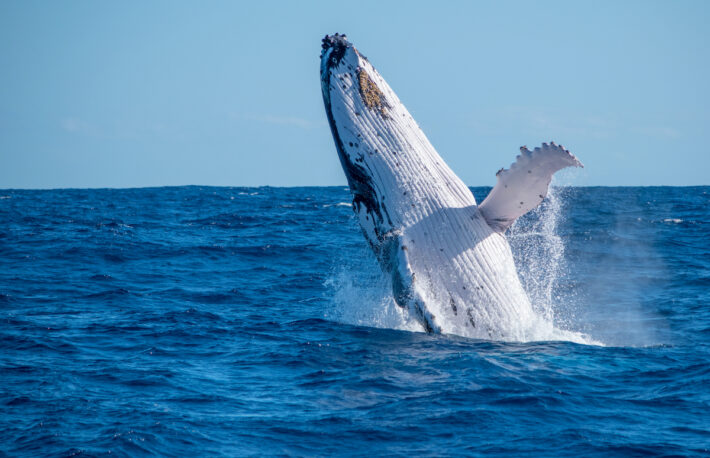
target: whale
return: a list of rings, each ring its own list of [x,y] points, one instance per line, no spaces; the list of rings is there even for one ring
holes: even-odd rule
[[[383,271],[390,281],[394,302],[418,322],[424,331],[493,340],[529,341],[534,339],[544,319],[536,313],[520,281],[505,231],[521,216],[538,206],[546,197],[553,174],[564,167],[583,167],[582,163],[565,148],[552,142],[530,149],[523,147],[512,166],[498,170],[496,184],[479,206],[471,191],[444,161],[392,89],[364,55],[343,35],[337,33],[323,37],[320,59],[320,78],[325,111],[340,162],[352,195],[352,207],[363,234]]]

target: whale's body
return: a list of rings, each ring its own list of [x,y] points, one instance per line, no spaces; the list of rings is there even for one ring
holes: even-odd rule
[[[385,273],[391,277],[394,297],[397,304],[405,308],[430,332],[442,332],[483,339],[531,340],[532,324],[538,320],[518,277],[510,247],[503,233],[517,217],[538,205],[546,195],[551,176],[556,170],[569,165],[581,165],[569,152],[553,143],[531,151],[524,149],[510,170],[500,170],[498,184],[480,207],[470,190],[444,162],[399,99],[371,64],[344,37],[337,35],[324,38],[321,59],[321,81],[326,112],[339,156],[353,196],[353,207],[365,236]]]

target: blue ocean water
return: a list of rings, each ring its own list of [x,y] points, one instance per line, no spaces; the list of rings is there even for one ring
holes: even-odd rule
[[[172,187],[118,190],[0,191],[0,451],[12,456],[135,455],[454,455],[633,456],[708,455],[710,444],[710,187],[557,188],[539,210],[524,217],[509,234],[522,280],[538,311],[561,328],[582,334],[588,344],[560,341],[496,342],[422,333],[390,300],[387,287],[353,217],[347,188],[278,188]],[[479,202],[490,188],[472,188]]]

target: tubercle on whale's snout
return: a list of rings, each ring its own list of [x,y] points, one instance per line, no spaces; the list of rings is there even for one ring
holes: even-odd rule
[[[322,40],[322,48],[324,51],[330,48],[330,47],[343,46],[347,47],[351,45],[347,39],[347,36],[344,34],[335,33],[334,35],[326,35]]]
[[[352,43],[347,40],[347,35],[337,33],[333,35],[326,35],[322,40],[322,50],[320,56],[322,62],[321,65],[321,70],[324,71],[332,67],[336,67],[339,65],[347,50],[351,49],[360,60],[368,61],[367,57],[360,53],[356,47]]]
[[[347,35],[337,33],[333,35],[325,35],[322,42],[321,60],[328,54],[328,65],[338,65],[343,56],[348,48],[353,47],[351,43],[347,39]]]

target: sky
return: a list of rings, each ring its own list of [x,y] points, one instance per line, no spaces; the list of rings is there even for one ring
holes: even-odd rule
[[[320,41],[325,34],[344,33],[366,55],[402,100],[447,163],[470,186],[494,185],[496,170],[511,165],[521,145],[532,147],[551,139],[568,147],[586,166],[562,177],[566,185],[710,185],[710,156],[707,145],[710,122],[710,1],[574,1],[406,2],[384,1],[332,2],[210,1],[40,2],[24,0],[0,2],[0,188],[131,187],[181,185],[258,186],[313,186],[346,184],[323,110],[319,76]]]

